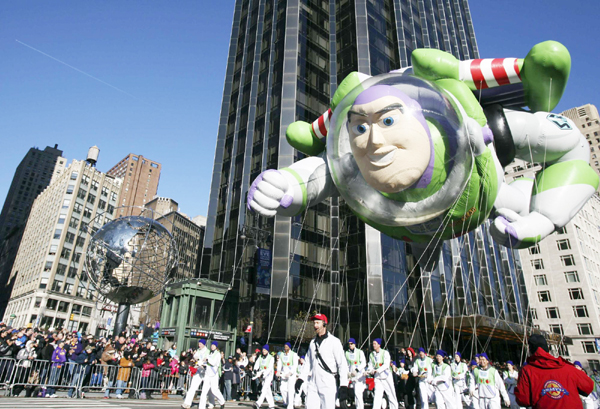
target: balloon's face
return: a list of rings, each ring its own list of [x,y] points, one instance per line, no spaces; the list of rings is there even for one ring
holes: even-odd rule
[[[430,161],[431,153],[430,141],[427,132],[416,118],[408,112],[410,108],[398,97],[388,95],[364,104],[355,104],[348,113],[348,130],[351,149],[357,164],[366,182],[375,189],[387,193],[396,193],[414,184],[424,173]]]

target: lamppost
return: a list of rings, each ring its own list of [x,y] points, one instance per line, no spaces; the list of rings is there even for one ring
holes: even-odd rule
[[[248,240],[253,242],[252,245],[254,249],[252,260],[252,267],[253,271],[250,277],[250,290],[251,294],[250,303],[249,329],[248,338],[248,358],[252,349],[254,326],[254,318],[257,290],[256,292],[257,282],[257,256],[259,247],[259,243],[264,242],[268,247],[272,247],[272,241],[271,234],[267,231],[262,230],[258,228],[249,226],[244,226],[239,237],[244,241]],[[251,384],[247,382],[246,400],[249,400],[249,396],[251,392]],[[248,242],[244,247],[250,245]]]

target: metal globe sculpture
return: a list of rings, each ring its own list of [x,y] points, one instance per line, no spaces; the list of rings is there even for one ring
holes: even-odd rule
[[[140,216],[126,216],[112,221],[103,226],[91,236],[86,256],[86,271],[92,284],[101,295],[116,303],[131,305],[140,303],[148,300],[162,292],[172,270],[177,264],[177,247],[172,235],[163,225],[151,218]]]

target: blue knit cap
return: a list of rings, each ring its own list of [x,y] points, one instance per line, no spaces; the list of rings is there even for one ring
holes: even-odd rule
[[[457,351],[456,353],[455,351],[455,355],[458,355],[461,359],[462,357],[461,353]]]
[[[382,345],[382,340],[381,338],[378,338],[374,339],[374,342],[376,342],[380,345]]]
[[[391,361],[391,365],[397,366],[395,361]]]
[[[401,359],[400,362],[401,363],[405,363],[405,359]]]
[[[447,355],[448,354],[444,351],[440,349],[441,350],[437,350],[436,353],[436,355],[441,355],[439,356],[446,357]]]
[[[200,344],[206,345],[207,342],[206,339],[200,339],[199,341],[199,345]]]
[[[470,366],[476,366],[478,365],[476,361],[474,360],[473,359],[470,363]]]
[[[580,361],[574,361],[574,365],[576,365],[582,368],[583,368],[583,367]]]
[[[264,344],[266,345],[263,345],[262,349],[269,351],[270,349],[269,345],[268,344]]]
[[[218,347],[218,341],[214,341],[210,344],[213,345],[217,347]]]
[[[425,349],[422,347],[421,346],[418,350],[418,352],[421,352],[426,353]]]
[[[514,366],[514,363],[513,362],[509,360],[509,361],[506,362],[506,364],[509,364]]]
[[[356,344],[356,342],[354,338],[350,338],[348,341],[348,343],[351,343]]]
[[[286,342],[284,345],[289,347],[291,350],[292,346],[290,342]]]
[[[479,354],[480,359],[481,358],[484,358],[489,361],[490,361],[489,357],[488,357],[487,353],[484,352],[484,353]]]

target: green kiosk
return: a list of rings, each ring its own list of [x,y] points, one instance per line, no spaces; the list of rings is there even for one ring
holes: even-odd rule
[[[218,341],[220,350],[224,352],[226,356],[233,355],[236,342],[238,295],[234,290],[229,290],[229,285],[205,279],[190,279],[169,284],[165,289],[161,317],[161,326],[159,330],[159,347],[165,349],[176,343],[178,351],[197,348],[199,339],[205,338],[209,341]]]

